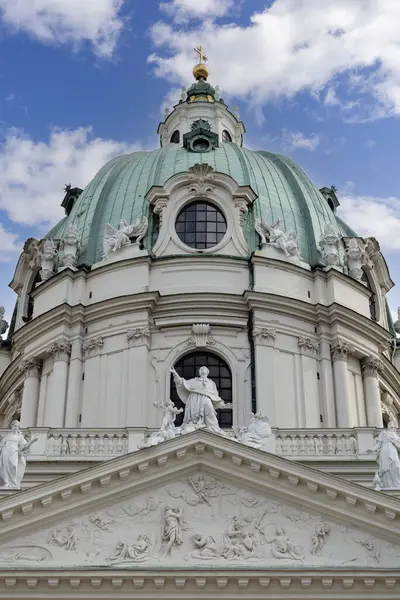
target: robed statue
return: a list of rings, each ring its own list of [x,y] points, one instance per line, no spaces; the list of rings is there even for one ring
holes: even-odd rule
[[[383,489],[400,489],[400,460],[399,456],[400,446],[400,438],[396,430],[396,423],[391,420],[386,429],[382,429],[373,448],[367,452],[376,452],[376,459],[378,463],[378,469],[375,475],[374,482],[374,489],[378,490]]]
[[[20,424],[18,420],[11,423],[11,429],[7,435],[0,440],[0,487],[19,489],[25,472],[26,462],[26,456],[31,446],[39,438],[35,437],[28,442],[20,430]]]
[[[189,380],[180,377],[174,368],[171,369],[179,398],[185,405],[185,409],[182,429],[193,424],[196,428],[203,427],[214,433],[223,434],[219,426],[217,418],[216,409],[229,407],[232,405],[225,403],[220,397],[215,382],[208,378],[209,372],[208,367],[202,366],[199,370],[199,376]]]

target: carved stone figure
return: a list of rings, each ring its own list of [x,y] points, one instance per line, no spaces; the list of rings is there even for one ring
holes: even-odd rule
[[[337,266],[340,264],[339,249],[340,237],[333,227],[330,223],[326,223],[324,227],[324,231],[323,235],[320,240],[319,245],[321,249],[322,257],[326,265],[331,266]]]
[[[200,533],[196,533],[191,540],[195,549],[189,554],[188,558],[194,558],[204,560],[208,560],[216,558],[219,555],[215,539],[211,536],[204,535]]]
[[[311,554],[316,555],[320,555],[323,547],[325,545],[327,537],[330,533],[331,529],[329,524],[323,522],[319,522],[321,523],[316,524],[311,540],[312,540],[312,545]]]
[[[187,381],[178,374],[174,368],[171,369],[174,379],[179,397],[185,405],[185,410],[182,428],[184,432],[186,426],[194,425],[195,428],[204,427],[208,430],[216,434],[225,435],[219,426],[215,409],[229,406],[220,397],[215,383],[208,378],[209,371],[207,367],[203,366],[199,368],[199,377],[194,378]]]
[[[183,541],[182,536],[182,532],[188,529],[188,524],[182,519],[183,513],[183,509],[175,509],[165,505],[164,512],[164,521],[162,537],[163,543],[162,550],[165,556],[170,556],[173,547],[182,545]]]
[[[148,559],[151,542],[149,537],[144,534],[140,534],[137,538],[135,543],[131,545],[125,543],[121,541],[118,542],[113,556],[108,559],[111,562],[129,561],[138,562],[142,562]]]
[[[4,318],[5,313],[5,309],[4,306],[0,306],[0,338],[7,330],[9,325],[7,321]]]
[[[251,414],[251,420],[248,426],[237,429],[236,434],[238,441],[255,448],[264,449],[266,448],[268,438],[270,437],[272,432],[266,416],[260,410],[259,412]]]
[[[213,497],[216,495],[212,492],[215,492],[216,481],[206,482],[205,478],[203,474],[199,474],[196,478],[188,478],[189,483],[193,489],[198,498],[200,503],[205,503],[211,506],[209,495]]]
[[[61,242],[61,248],[63,252],[62,261],[62,266],[67,267],[75,267],[77,261],[77,257],[80,246],[80,242],[78,234],[78,230],[75,223],[70,223],[67,229]]]
[[[378,469],[374,478],[374,489],[378,491],[382,489],[400,489],[400,460],[399,456],[400,444],[400,438],[397,433],[395,424],[392,420],[388,425],[387,429],[383,429],[380,433],[374,447],[366,452],[377,452]]]
[[[272,544],[271,551],[272,555],[276,558],[281,559],[304,560],[302,554],[298,546],[292,542],[286,534],[284,529],[278,528],[276,531],[276,535],[271,539],[266,541]]]
[[[39,254],[40,270],[40,276],[43,282],[45,281],[55,274],[55,270],[56,261],[58,254],[58,252],[56,244],[54,240],[46,239]]]
[[[126,220],[121,220],[119,227],[115,228],[109,224],[106,225],[105,230],[103,250],[104,250],[104,259],[112,251],[116,252],[124,246],[132,244],[132,240],[135,240],[135,245],[139,247],[141,240],[146,236],[148,225],[148,219],[144,215],[141,221],[139,217],[135,224],[128,224]]]
[[[10,431],[5,437],[0,440],[0,487],[19,489],[25,472],[26,464],[26,455],[29,451],[31,446],[39,438],[35,437],[28,442],[20,431],[20,423],[17,421],[12,421]]]
[[[365,549],[372,564],[379,563],[380,561],[380,555],[379,550],[376,545],[375,543],[370,540],[366,539],[365,539],[360,542],[360,543]]]
[[[295,258],[300,261],[302,260],[298,247],[298,243],[296,233],[292,231],[287,233],[281,228],[281,221],[279,218],[271,227],[267,222],[260,219],[255,220],[255,229],[260,236],[261,240],[263,246],[268,244],[275,247],[280,250],[289,258]]]
[[[183,412],[182,408],[178,409],[170,399],[160,402],[154,402],[153,405],[159,410],[166,414],[163,419],[161,427],[161,431],[164,432],[164,439],[169,439],[175,436],[175,420],[177,415]]]
[[[397,334],[400,334],[400,307],[398,307],[397,314],[397,319],[394,324],[394,328]]]
[[[224,547],[222,551],[221,556],[227,560],[236,560],[252,558],[256,557],[255,548],[256,550],[256,543],[253,533],[244,529],[245,525],[245,519],[235,516],[229,526],[227,534],[227,539]]]
[[[349,275],[353,278],[359,281],[362,279],[363,273],[362,267],[365,263],[365,253],[364,249],[360,244],[356,238],[350,238],[347,242],[347,246],[345,252]]]
[[[63,528],[58,528],[50,532],[48,540],[49,544],[57,546],[67,551],[71,551],[73,552],[77,551],[77,543],[79,539],[78,534],[79,523],[74,521],[73,520],[70,524]]]

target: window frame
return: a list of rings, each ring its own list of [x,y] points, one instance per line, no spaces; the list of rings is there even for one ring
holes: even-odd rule
[[[206,251],[210,251],[219,246],[224,240],[228,231],[228,220],[222,209],[215,203],[207,199],[198,198],[186,203],[179,211],[176,216],[174,224],[175,232],[180,242],[193,250],[202,252]],[[207,241],[208,236],[215,237],[215,243]],[[193,213],[194,218],[191,220],[186,217]],[[190,231],[190,224],[194,224],[194,231]],[[201,223],[205,224],[203,232],[200,228]],[[193,235],[193,241],[188,239],[188,235]],[[198,218],[203,212],[205,219]],[[223,231],[219,231],[219,222],[222,226]],[[198,210],[199,206],[204,206],[204,210]],[[215,223],[215,234],[211,229]],[[204,240],[196,238],[200,237],[204,236]],[[213,210],[208,211],[208,207]],[[207,228],[210,224],[210,230]],[[190,210],[192,206],[194,210]]]

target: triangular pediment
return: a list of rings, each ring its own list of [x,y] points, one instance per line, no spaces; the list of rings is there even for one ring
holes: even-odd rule
[[[215,435],[200,431],[102,464],[0,501],[0,567],[59,568],[63,566],[79,567],[130,568],[209,567],[230,568],[234,566],[262,569],[287,567],[306,568],[396,568],[399,562],[400,548],[398,544],[400,501],[310,468]]]

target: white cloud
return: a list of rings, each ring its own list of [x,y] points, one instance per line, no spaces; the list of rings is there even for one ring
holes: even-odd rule
[[[22,243],[18,238],[18,235],[6,229],[2,223],[0,223],[0,262],[7,262],[15,258],[17,254],[21,251]]]
[[[18,130],[11,130],[7,132],[4,142],[0,147],[0,208],[7,212],[9,219],[19,224],[50,226],[64,215],[60,205],[64,194],[63,189],[65,184],[70,183],[74,186],[85,187],[101,167],[113,156],[136,150],[137,147],[111,140],[92,137],[91,128],[81,128],[74,130],[53,129],[47,142],[33,140]]]
[[[297,149],[301,149],[305,150],[312,151],[316,150],[320,142],[320,137],[314,134],[308,137],[300,132],[294,132],[286,130],[283,130],[282,135],[282,145],[285,151],[292,151]]]
[[[152,26],[152,39],[159,52],[149,57],[157,75],[178,82],[185,82],[190,75],[193,60],[192,47],[202,40],[210,60],[212,80],[220,85],[225,94],[250,98],[253,103],[260,104],[277,97],[291,97],[301,90],[318,91],[329,85],[332,89],[328,94],[328,104],[341,103],[351,119],[351,112],[362,112],[364,120],[400,112],[400,2],[395,0],[276,0],[262,12],[253,14],[249,24],[220,25],[214,22],[205,21],[184,29],[162,23]]]
[[[400,250],[400,198],[394,197],[378,197],[350,195],[340,196],[340,204],[339,215],[361,236],[372,236],[377,238],[383,250],[387,252]]]
[[[160,8],[166,12],[178,22],[183,22],[191,18],[195,18],[202,19],[212,17],[220,17],[226,14],[233,5],[233,0],[172,0],[160,3]]]
[[[96,54],[104,56],[111,56],[115,48],[123,23],[120,12],[124,0],[0,0],[0,13],[4,22],[16,30],[24,30],[44,42],[55,43],[64,43],[69,42],[75,45],[85,41],[90,42]]]

